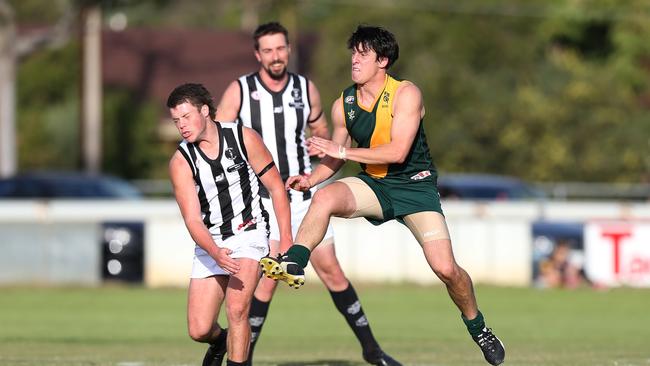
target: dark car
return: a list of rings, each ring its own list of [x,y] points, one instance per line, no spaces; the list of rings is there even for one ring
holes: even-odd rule
[[[515,200],[538,199],[544,198],[543,192],[530,185],[523,181],[513,177],[497,175],[483,174],[441,174],[438,180],[438,189],[441,197],[448,199],[489,200]]]
[[[132,199],[142,198],[142,194],[135,186],[124,180],[115,177],[104,175],[92,175],[74,172],[33,172],[20,174],[9,178],[0,179],[0,198],[17,199],[28,199],[32,198],[49,199]]]

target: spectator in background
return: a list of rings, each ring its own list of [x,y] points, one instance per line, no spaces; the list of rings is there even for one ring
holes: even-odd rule
[[[570,243],[566,240],[559,240],[555,245],[552,251],[547,259],[540,261],[539,266],[539,271],[538,286],[545,288],[575,288],[583,282],[583,276],[581,272],[581,266],[578,258],[572,251]]]

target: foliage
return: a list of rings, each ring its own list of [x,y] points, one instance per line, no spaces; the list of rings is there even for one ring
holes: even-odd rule
[[[80,73],[78,58],[79,50],[77,44],[73,44],[61,49],[33,54],[21,65],[17,79],[17,122],[19,166],[21,170],[40,169],[75,169],[79,161],[79,136],[78,132],[79,106],[77,95],[79,93]]]
[[[108,172],[128,179],[149,178],[167,178],[167,163],[170,155],[160,147],[157,130],[161,110],[152,102],[144,101],[132,92],[118,89],[108,89],[104,98],[103,118],[104,126],[103,133],[104,169]]]
[[[600,2],[600,7],[588,2],[557,1],[551,6],[530,8],[536,4],[512,1],[493,2],[502,6],[486,9],[484,3],[464,1],[464,7],[428,8],[423,4],[403,7],[385,6],[359,12],[360,4],[340,8],[337,16],[328,17],[323,24],[327,36],[322,38],[313,72],[322,87],[325,100],[333,100],[349,82],[349,57],[345,49],[345,40],[358,23],[382,25],[395,33],[400,44],[400,59],[391,72],[399,77],[414,81],[423,91],[427,113],[425,124],[432,154],[439,167],[445,171],[472,171],[509,174],[540,181],[641,181],[648,178],[650,171],[648,144],[650,120],[642,100],[648,96],[648,44],[641,39],[649,30],[650,9],[641,2],[616,3],[616,16],[612,16],[612,2]],[[535,17],[531,9],[541,11]]]
[[[80,120],[79,91],[80,79],[79,48],[77,44],[71,44],[61,49],[37,53],[30,57],[21,65],[18,80],[18,135],[19,165],[23,170],[36,169],[55,169],[74,170],[80,167]],[[158,108],[127,91],[116,89],[105,89],[103,101],[103,171],[128,179],[166,177],[167,152],[160,149],[156,128],[160,117]]]
[[[650,92],[648,84],[650,61],[650,3],[645,1],[507,0],[418,1],[406,0],[400,2],[360,0],[355,2],[278,0],[269,1],[157,0],[102,0],[105,18],[118,11],[127,14],[130,26],[193,27],[237,30],[245,9],[257,8],[260,22],[277,19],[285,23],[294,36],[303,33],[317,34],[318,42],[307,73],[319,87],[326,113],[330,104],[350,82],[347,38],[359,23],[380,24],[397,34],[401,55],[391,72],[398,77],[414,81],[422,90],[426,108],[425,127],[434,159],[441,171],[502,173],[536,181],[650,182]],[[75,46],[71,45],[62,51],[48,51],[30,58],[19,70],[19,143],[21,168],[40,166],[75,166],[78,159],[77,135],[79,70]],[[125,91],[105,91],[106,134],[105,167],[112,172],[132,178],[162,176],[166,168],[155,148],[154,109]],[[28,20],[37,2],[13,2],[18,18]],[[65,1],[59,0],[48,12],[47,19],[55,19]],[[124,137],[131,144],[118,149],[114,142]],[[358,171],[356,164],[347,164],[348,173]]]

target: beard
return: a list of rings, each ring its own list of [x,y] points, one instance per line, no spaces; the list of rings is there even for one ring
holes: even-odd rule
[[[286,65],[285,65],[281,63],[276,63],[269,65],[266,69],[267,72],[270,77],[275,80],[279,80],[283,79],[287,72],[287,70]],[[281,64],[283,65],[282,69],[278,72],[274,72],[270,67],[276,64]]]

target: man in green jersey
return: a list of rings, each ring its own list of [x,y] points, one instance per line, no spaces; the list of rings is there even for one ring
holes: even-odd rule
[[[452,300],[458,308],[472,338],[480,347],[486,360],[493,365],[501,364],[506,356],[502,343],[485,324],[484,318],[478,308],[471,279],[465,270],[458,265],[453,254],[449,232],[442,211],[436,184],[437,174],[428,149],[422,123],[425,112],[420,89],[413,82],[396,80],[386,72],[398,58],[399,48],[394,36],[384,28],[360,25],[348,40],[348,47],[351,51],[351,76],[354,83],[333,104],[331,115],[334,127],[332,140],[315,137],[310,138],[311,146],[327,155],[310,176],[293,176],[286,181],[286,187],[304,191],[330,178],[348,160],[359,162],[363,171],[356,176],[341,179],[318,191],[297,233],[294,245],[280,258],[266,257],[259,261],[265,273],[297,287],[304,283],[304,268],[307,264],[311,251],[322,239],[331,216],[347,218],[364,217],[376,225],[394,218],[408,227],[422,247],[426,259],[435,274],[446,286]],[[358,147],[350,148],[352,138]]]

